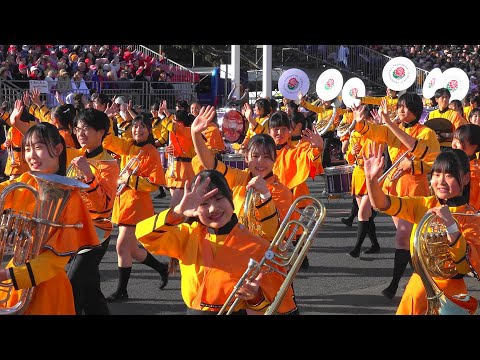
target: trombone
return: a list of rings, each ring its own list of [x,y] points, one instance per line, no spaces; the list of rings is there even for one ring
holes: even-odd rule
[[[234,311],[241,299],[237,298],[231,303],[238,291],[246,281],[255,279],[261,272],[265,273],[276,272],[285,277],[283,282],[274,298],[264,314],[269,315],[274,315],[283,300],[307,253],[317,232],[322,224],[326,214],[326,208],[319,200],[311,196],[305,195],[299,197],[293,202],[279,228],[279,230],[272,241],[263,258],[258,262],[253,259],[250,259],[246,270],[233,289],[233,290],[218,313],[218,315],[229,315]],[[293,241],[299,228],[303,229],[302,234],[294,246]],[[304,208],[299,208],[298,204],[307,199],[312,202]],[[293,213],[299,213],[300,217],[298,220],[292,219]],[[228,305],[230,307],[227,312]]]

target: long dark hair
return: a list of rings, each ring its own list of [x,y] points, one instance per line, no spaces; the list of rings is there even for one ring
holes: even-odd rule
[[[470,163],[469,159],[467,155],[463,150],[457,149],[450,149],[441,151],[434,161],[431,171],[432,175],[434,172],[441,173],[446,173],[452,175],[457,181],[460,186],[462,186],[461,178],[466,174],[470,174]],[[462,196],[464,196],[468,199],[470,191],[470,183],[466,184],[468,185],[463,186]]]
[[[59,144],[63,144],[63,149],[59,156],[59,169],[56,174],[64,176],[66,175],[67,159],[67,155],[65,142],[62,136],[61,136],[57,127],[52,124],[45,122],[41,122],[30,127],[23,136],[22,143],[22,151],[27,145],[32,146],[36,142],[42,143],[46,145],[50,156],[53,158],[57,156],[55,153],[54,148]]]

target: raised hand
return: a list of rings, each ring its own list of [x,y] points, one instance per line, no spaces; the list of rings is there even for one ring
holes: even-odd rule
[[[206,191],[210,182],[210,178],[205,179],[204,183],[200,183],[201,178],[197,177],[190,190],[190,182],[186,180],[184,188],[184,192],[183,197],[179,204],[175,207],[174,212],[178,214],[182,214],[187,217],[194,217],[198,216],[197,210],[199,206],[217,193],[218,193],[218,187],[208,192]]]
[[[10,121],[13,125],[16,121],[19,121],[22,113],[24,109],[24,106],[22,100],[16,99],[18,100],[15,100],[14,108],[11,114],[10,115]]]
[[[311,143],[311,146],[316,148],[323,149],[323,139],[316,128],[315,129],[315,126],[313,131],[307,128],[303,131],[302,139]]]
[[[380,177],[383,172],[384,165],[383,148],[382,144],[377,144],[376,142],[368,143],[368,150],[369,148],[368,154],[370,154],[368,157],[363,154],[364,164],[364,169],[365,177],[370,180],[377,179]]]
[[[200,110],[199,114],[195,119],[191,125],[191,131],[192,135],[195,134],[200,133],[208,128],[209,124],[213,121],[214,117],[215,117],[216,111],[214,106],[208,106],[206,107],[202,107]]]
[[[382,99],[381,102],[381,104],[378,111],[380,116],[381,116],[382,122],[388,125],[391,124],[393,124],[390,118],[388,111],[388,104],[386,99]]]

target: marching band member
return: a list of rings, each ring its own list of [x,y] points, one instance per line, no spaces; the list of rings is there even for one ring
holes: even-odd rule
[[[187,110],[182,110],[177,111],[173,116],[172,121],[172,126],[169,132],[169,144],[166,149],[170,160],[173,156],[173,161],[169,160],[169,166],[166,171],[166,185],[170,190],[171,198],[170,207],[172,208],[179,203],[183,195],[184,187],[186,180],[192,181],[194,174],[191,161],[195,154],[190,126],[194,119],[193,115],[189,114]]]
[[[30,99],[27,91],[24,92],[23,101],[25,106],[29,106],[29,113],[35,116],[39,121],[50,122],[58,128],[61,135],[63,137],[68,148],[78,148],[80,147],[73,133],[73,120],[76,115],[76,110],[74,106],[70,104],[63,104],[58,106],[51,110],[40,101],[40,91],[34,88],[31,92],[31,97],[32,103],[30,106]]]
[[[144,249],[138,247],[138,243],[135,237],[135,227],[138,222],[153,215],[154,210],[150,192],[155,191],[159,185],[165,185],[165,179],[159,153],[153,145],[154,141],[151,131],[151,120],[139,114],[132,122],[132,131],[133,139],[122,139],[113,135],[110,131],[103,141],[103,147],[121,156],[121,175],[119,181],[119,185],[125,184],[124,190],[116,196],[112,216],[112,222],[118,225],[119,229],[116,248],[117,249],[119,278],[117,289],[114,293],[107,297],[107,302],[113,302],[128,299],[127,287],[132,267],[132,258],[156,270],[161,276],[160,290],[164,288],[168,281],[168,264],[160,262]],[[129,163],[133,162],[133,166],[125,167]]]
[[[74,131],[82,149],[67,149],[67,162],[82,174],[82,181],[89,185],[90,189],[86,190],[84,198],[94,224],[101,246],[90,250],[81,251],[72,258],[68,271],[68,276],[72,285],[74,294],[76,313],[80,316],[83,312],[87,315],[106,315],[110,314],[104,295],[101,291],[99,265],[109,246],[113,225],[110,219],[116,194],[119,171],[118,163],[102,146],[102,142],[109,130],[110,122],[108,117],[105,113],[95,109],[89,108],[79,112],[74,121]]]
[[[75,308],[72,287],[65,271],[65,267],[70,257],[82,249],[90,248],[99,245],[91,217],[78,189],[74,189],[71,194],[67,204],[58,222],[65,224],[75,224],[80,222],[84,225],[81,229],[60,227],[55,230],[40,251],[39,255],[22,265],[14,266],[11,260],[5,270],[0,270],[0,282],[8,281],[13,283],[14,288],[13,293],[3,307],[10,308],[17,304],[24,289],[35,287],[35,293],[31,301],[26,308],[25,314],[32,315],[75,315]],[[65,144],[56,127],[48,123],[41,123],[34,125],[28,129],[23,138],[22,146],[25,159],[32,172],[37,172],[62,175],[66,175],[66,149]],[[15,191],[6,198],[6,207],[25,213],[34,213],[35,199],[30,191],[20,190]],[[6,181],[0,184],[0,191],[5,189],[9,185],[16,182],[21,182],[32,186],[38,191],[38,183],[29,171],[14,180]],[[11,117],[12,125],[15,126],[15,120],[19,119],[23,109],[22,100],[17,100]],[[0,296],[4,300],[8,289],[2,289]]]
[[[456,149],[440,152],[433,164],[432,171],[431,185],[434,195],[430,196],[397,196],[385,194],[378,183],[378,179],[383,170],[383,161],[382,155],[375,143],[371,146],[370,157],[364,157],[364,166],[368,192],[373,206],[384,213],[399,217],[410,223],[414,224],[412,234],[415,233],[415,228],[427,212],[434,212],[447,227],[447,236],[449,251],[455,264],[458,275],[448,279],[432,278],[440,289],[448,296],[456,294],[467,294],[467,288],[463,278],[471,270],[466,258],[467,252],[467,243],[474,244],[480,236],[480,219],[477,217],[461,215],[457,217],[458,227],[452,214],[453,212],[474,213],[475,209],[468,205],[468,186],[470,178],[468,158],[463,151]],[[420,277],[417,273],[413,273],[407,285],[396,313],[398,315],[422,315],[427,313],[427,299],[424,286]],[[413,243],[414,239],[413,234],[409,242],[411,253],[413,250]]]
[[[239,223],[235,213],[231,190],[224,176],[216,170],[203,170],[195,177],[191,189],[189,180],[186,181],[183,197],[178,205],[140,222],[137,226],[136,235],[145,248],[157,254],[164,254],[179,259],[181,274],[181,291],[183,300],[187,307],[187,314],[196,315],[216,315],[223,306],[244,273],[250,258],[260,262],[269,246],[269,242],[247,230],[245,226]],[[277,294],[283,282],[283,276],[274,271],[270,272],[262,272],[254,279],[247,279],[236,294],[242,300],[236,308],[234,314],[245,315],[247,309],[264,312]],[[278,309],[279,314],[295,314],[296,306],[289,300],[288,292]]]
[[[368,234],[372,244],[370,248],[363,253],[368,254],[373,254],[380,251],[380,246],[377,239],[376,232],[376,228],[372,211],[370,200],[367,192],[363,167],[363,155],[369,156],[368,152],[369,148],[368,145],[371,141],[370,139],[363,137],[354,130],[350,137],[348,150],[346,154],[348,164],[356,164],[353,170],[351,188],[351,192],[358,205],[358,210],[357,214],[358,218],[357,237],[356,243],[353,249],[347,254],[357,259],[360,255],[361,247],[366,236]],[[363,107],[362,117],[369,122],[374,122],[367,107]]]
[[[466,153],[470,160],[470,185],[469,204],[473,206],[475,209],[480,210],[480,166],[479,161],[476,156],[476,154],[480,149],[480,128],[478,125],[470,124],[462,125],[455,130],[452,142],[452,148],[462,150]]]
[[[268,133],[268,121],[270,117],[271,113],[271,108],[269,100],[265,98],[260,98],[255,101],[253,112],[248,102],[243,105],[242,112],[249,124],[245,137],[241,145],[236,143],[232,146],[235,151],[242,153],[246,148],[248,144],[249,139],[256,134],[263,133]]]
[[[401,122],[400,126],[393,123],[389,114],[386,110],[387,106],[384,99],[379,112],[385,125],[378,125],[365,122],[362,116],[362,109],[365,105],[353,107],[356,124],[355,129],[361,135],[374,141],[381,142],[388,144],[388,150],[390,157],[394,162],[402,156],[406,151],[411,150],[416,157],[413,161],[406,156],[397,167],[384,179],[383,188],[388,195],[409,196],[427,196],[429,191],[427,175],[434,158],[427,159],[426,154],[439,152],[439,144],[434,131],[418,122],[423,110],[422,99],[415,93],[405,93],[398,99],[397,108],[397,114]],[[395,216],[391,216],[397,230],[395,237],[395,253],[393,275],[390,285],[382,291],[383,295],[390,299],[394,298],[400,280],[410,259],[409,246],[408,240],[411,233],[413,224]],[[402,133],[413,141],[414,145],[408,148],[400,139]],[[394,177],[403,174],[395,179]]]
[[[279,229],[279,225],[284,219],[293,201],[293,195],[286,186],[279,182],[278,177],[272,172],[276,157],[276,146],[272,137],[267,134],[256,134],[249,141],[245,155],[245,159],[247,168],[243,170],[229,166],[218,160],[208,148],[201,135],[203,130],[209,127],[209,123],[215,119],[214,109],[207,107],[201,114],[206,116],[198,116],[192,124],[192,135],[197,155],[192,162],[196,173],[200,172],[203,168],[216,170],[223,174],[233,194],[234,212],[239,215],[239,222],[246,218],[253,223],[250,228],[253,233],[260,236],[269,241],[273,240]],[[254,188],[259,195],[254,204],[253,216],[244,213],[247,189]],[[291,295],[293,296],[293,286]]]
[[[303,195],[307,195],[311,193],[306,182],[310,173],[311,167],[317,167],[321,160],[321,156],[323,148],[323,138],[317,133],[307,128],[303,133],[302,141],[299,142],[296,147],[292,147],[288,142],[290,138],[291,124],[286,112],[278,111],[270,116],[269,125],[269,134],[274,139],[277,150],[277,157],[273,168],[273,172],[278,178],[280,182],[288,187],[293,195],[292,201]],[[308,257],[305,258],[301,268],[305,269],[309,267]],[[308,205],[305,201],[298,207],[303,208]],[[296,236],[300,236],[301,232],[299,231]]]
[[[221,131],[220,130],[218,122],[217,114],[215,113],[213,120],[209,123],[207,128],[202,132],[202,137],[208,149],[210,149],[214,154],[218,156],[223,153],[224,153],[226,148]],[[200,113],[201,108],[201,104],[197,102],[193,102],[190,106],[190,113],[196,118]]]
[[[256,209],[255,216],[256,226],[259,230],[257,234],[271,241],[277,232],[281,221],[285,216],[293,200],[292,195],[288,188],[279,181],[277,176],[272,172],[276,157],[275,143],[269,135],[265,134],[254,135],[249,142],[245,158],[247,169],[242,170],[231,167],[216,158],[206,145],[202,137],[202,133],[213,119],[215,115],[215,109],[208,107],[204,109],[205,116],[198,116],[192,124],[191,130],[197,156],[191,161],[196,174],[203,169],[215,169],[224,175],[233,194],[234,209],[241,219],[244,215],[243,210],[246,193],[249,188],[253,188],[260,196],[255,205]]]
[[[440,88],[435,91],[434,97],[438,105],[438,108],[430,112],[426,120],[438,118],[444,118],[448,120],[452,123],[453,127],[453,131],[462,125],[468,123],[458,112],[449,108],[449,106],[451,95],[450,91],[446,88]],[[453,132],[451,133],[441,133],[444,135],[436,135],[440,143],[441,149],[451,148],[451,144],[453,136]]]

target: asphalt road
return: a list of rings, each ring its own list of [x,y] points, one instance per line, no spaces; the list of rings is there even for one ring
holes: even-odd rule
[[[352,249],[356,239],[356,219],[352,228],[341,223],[340,218],[348,216],[350,210],[351,196],[332,197],[325,194],[325,182],[323,177],[317,176],[315,180],[309,179],[308,184],[312,194],[325,204],[327,211],[326,217],[308,253],[310,266],[307,270],[299,272],[293,282],[299,309],[302,315],[394,315],[403,292],[403,288],[412,272],[408,265],[394,300],[389,300],[380,293],[390,283],[393,267],[395,227],[390,217],[379,213],[375,220],[381,250],[378,254],[367,255],[361,254],[360,258],[352,258],[345,254]],[[143,264],[134,263],[128,287],[129,298],[126,302],[108,304],[113,315],[185,315],[186,308],[181,298],[179,274],[172,275],[165,290],[159,290],[160,279],[158,273]],[[109,248],[100,266],[102,289],[106,297],[116,289],[118,273],[115,246],[117,233],[115,228]],[[466,282],[475,298],[480,298],[480,284],[476,279],[466,277]],[[170,196],[160,199],[153,199],[156,212],[168,207]],[[366,250],[371,245],[367,236],[362,250]],[[166,257],[156,256],[162,261]],[[158,195],[156,191],[152,196]]]

